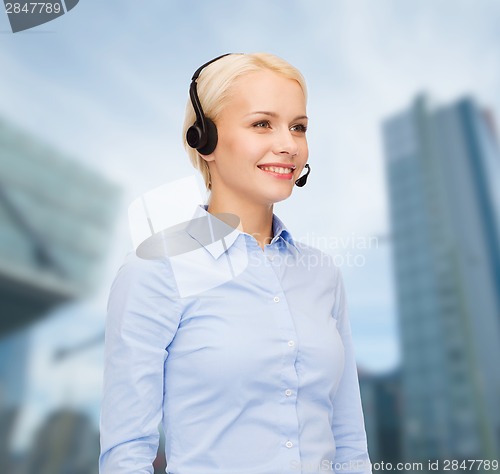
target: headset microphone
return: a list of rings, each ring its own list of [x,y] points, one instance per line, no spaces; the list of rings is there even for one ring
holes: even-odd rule
[[[215,123],[204,114],[197,92],[197,79],[204,68],[221,58],[232,53],[226,53],[211,60],[199,67],[193,74],[189,92],[191,101],[196,115],[196,120],[194,124],[190,126],[186,133],[186,140],[189,146],[196,149],[201,155],[209,155],[214,151],[217,145],[218,138],[217,129]]]
[[[309,164],[305,164],[305,168],[307,168],[307,173],[302,176],[295,181],[295,185],[299,186],[297,187],[302,187],[306,184],[307,180],[307,178],[310,172],[310,168]]]

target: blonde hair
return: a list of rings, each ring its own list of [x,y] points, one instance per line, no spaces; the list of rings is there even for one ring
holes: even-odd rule
[[[248,54],[232,54],[224,57],[207,66],[201,73],[197,81],[197,93],[205,115],[216,123],[218,118],[230,96],[230,89],[236,79],[248,73],[268,70],[290,79],[296,80],[299,84],[307,101],[307,90],[305,80],[300,71],[284,60],[274,55],[267,53],[250,53]],[[186,108],[183,130],[183,139],[184,145],[193,166],[201,172],[207,190],[211,189],[211,180],[208,162],[202,158],[198,151],[187,144],[186,133],[188,129],[197,119],[191,102],[189,99]]]

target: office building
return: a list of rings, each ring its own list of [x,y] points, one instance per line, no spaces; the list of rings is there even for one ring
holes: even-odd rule
[[[388,373],[376,374],[358,370],[360,388],[370,459],[372,463],[390,463],[394,464],[403,461],[401,449],[401,426],[402,422],[401,409],[401,375],[398,369]]]
[[[117,186],[109,182],[97,172],[92,170],[37,138],[0,118],[0,299],[2,307],[0,322],[0,336],[33,322],[58,304],[86,294],[95,288],[98,282],[103,259],[108,250],[114,218],[117,211],[121,192]]]
[[[118,209],[121,190],[94,171],[30,134],[0,118],[0,360],[0,465],[7,470],[11,437],[24,396],[26,381],[26,370],[29,354],[29,326],[44,316],[61,303],[85,296],[95,289],[100,280],[102,265],[110,245],[115,215]]]
[[[500,154],[491,114],[484,111],[469,97],[450,105],[434,106],[425,96],[419,96],[409,108],[385,121],[383,129],[390,208],[393,254],[402,350],[403,451],[405,460],[454,459],[500,459]]]

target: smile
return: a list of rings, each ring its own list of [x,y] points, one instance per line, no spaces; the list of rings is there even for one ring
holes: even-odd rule
[[[291,179],[293,175],[294,167],[292,168],[288,167],[272,166],[258,166],[261,170],[271,175],[281,179]]]

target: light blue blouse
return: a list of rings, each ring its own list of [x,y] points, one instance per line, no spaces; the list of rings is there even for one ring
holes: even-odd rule
[[[196,244],[188,251],[169,250],[164,256],[140,258],[134,253],[129,254],[114,280],[109,297],[105,347],[104,393],[102,404],[100,474],[152,473],[159,440],[158,424],[163,423],[168,474],[274,474],[332,472],[371,473],[342,276],[332,258],[323,252],[295,241],[280,220],[273,215],[273,240],[263,250],[252,236],[235,229],[223,238],[207,239],[203,229],[192,223],[180,231],[188,241]],[[196,216],[215,222],[205,205],[198,208]]]

